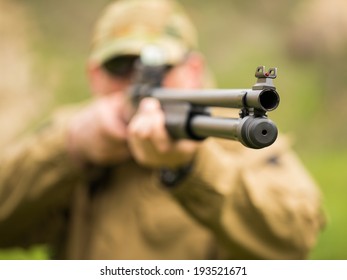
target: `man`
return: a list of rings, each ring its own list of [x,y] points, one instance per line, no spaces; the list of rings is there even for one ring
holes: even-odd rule
[[[163,81],[163,86],[175,88],[200,88],[204,86],[205,70],[202,56],[197,52],[194,28],[179,5],[169,0],[130,0],[116,2],[107,8],[96,26],[88,68],[89,80],[96,99],[78,109],[68,109],[59,114],[44,128],[25,142],[12,149],[1,158],[0,181],[0,246],[28,246],[39,243],[47,243],[52,245],[55,258],[80,259],[215,259],[222,258],[261,259],[299,259],[307,257],[324,222],[320,209],[320,195],[315,185],[296,157],[289,149],[284,140],[279,140],[270,148],[257,151],[247,149],[233,141],[210,139],[198,143],[188,140],[173,141],[165,129],[163,113],[158,102],[152,99],[142,99],[136,112],[128,103],[127,91],[134,77],[134,63],[147,46],[156,46],[162,50],[168,69]]]

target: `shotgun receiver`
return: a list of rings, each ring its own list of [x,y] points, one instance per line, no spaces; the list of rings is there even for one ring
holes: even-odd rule
[[[272,144],[276,140],[278,132],[276,125],[267,117],[267,112],[276,109],[279,104],[280,99],[273,82],[277,75],[277,68],[270,68],[267,72],[264,66],[260,66],[256,68],[255,76],[257,79],[256,83],[249,89],[199,89],[187,90],[167,88],[161,87],[161,83],[167,68],[168,67],[160,63],[149,63],[144,59],[140,59],[137,68],[135,81],[130,90],[130,95],[135,107],[141,99],[147,97],[153,97],[159,100],[165,113],[166,119],[166,127],[171,137],[175,139],[185,139],[202,140],[209,136],[235,140],[240,142],[245,146],[251,148],[258,149],[266,147]],[[224,118],[211,116],[210,111],[210,107],[236,108],[240,109],[239,118]]]

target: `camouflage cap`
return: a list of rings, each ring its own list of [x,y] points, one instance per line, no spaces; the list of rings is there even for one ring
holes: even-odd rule
[[[97,23],[92,41],[92,46],[90,59],[99,63],[103,63],[115,57],[123,55],[140,55],[142,49],[149,45],[155,45],[161,48],[165,55],[166,63],[173,64],[180,62],[188,51],[197,47],[197,37],[196,30],[181,6],[177,3],[171,0],[120,0],[108,5]]]

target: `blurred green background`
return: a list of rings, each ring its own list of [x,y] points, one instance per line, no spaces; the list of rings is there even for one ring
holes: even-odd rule
[[[269,116],[276,122],[282,133],[289,134],[294,140],[294,148],[322,189],[328,224],[311,255],[310,259],[347,259],[347,226],[345,222],[347,214],[347,204],[344,200],[347,196],[346,148],[347,132],[345,128],[347,97],[347,24],[346,18],[347,4],[342,0],[325,1],[321,0],[285,0],[281,1],[269,0],[221,0],[215,1],[181,0],[200,32],[200,46],[219,86],[223,88],[243,88],[252,86],[255,81],[254,74],[256,66],[278,67],[278,78],[274,81],[281,96],[281,106]],[[2,128],[0,148],[22,133],[51,112],[55,107],[87,98],[90,94],[85,74],[85,61],[88,54],[90,34],[95,20],[108,0],[69,1],[39,0],[0,0],[0,62],[5,65],[0,71],[0,124]],[[19,249],[0,252],[0,259],[38,259],[46,257],[48,249],[39,247],[26,251]]]

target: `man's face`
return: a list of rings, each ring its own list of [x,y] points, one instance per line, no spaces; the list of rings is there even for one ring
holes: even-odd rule
[[[96,67],[89,69],[90,78],[93,92],[98,95],[123,94],[131,84],[133,80],[133,73],[132,68],[128,67],[124,61],[117,62],[119,63],[112,65],[112,64],[101,67],[96,66]],[[180,64],[170,68],[165,75],[162,83],[163,87],[172,88],[190,89],[201,88],[203,84],[203,63],[200,55],[193,54],[188,57]],[[134,61],[130,59],[130,63],[134,63]]]

